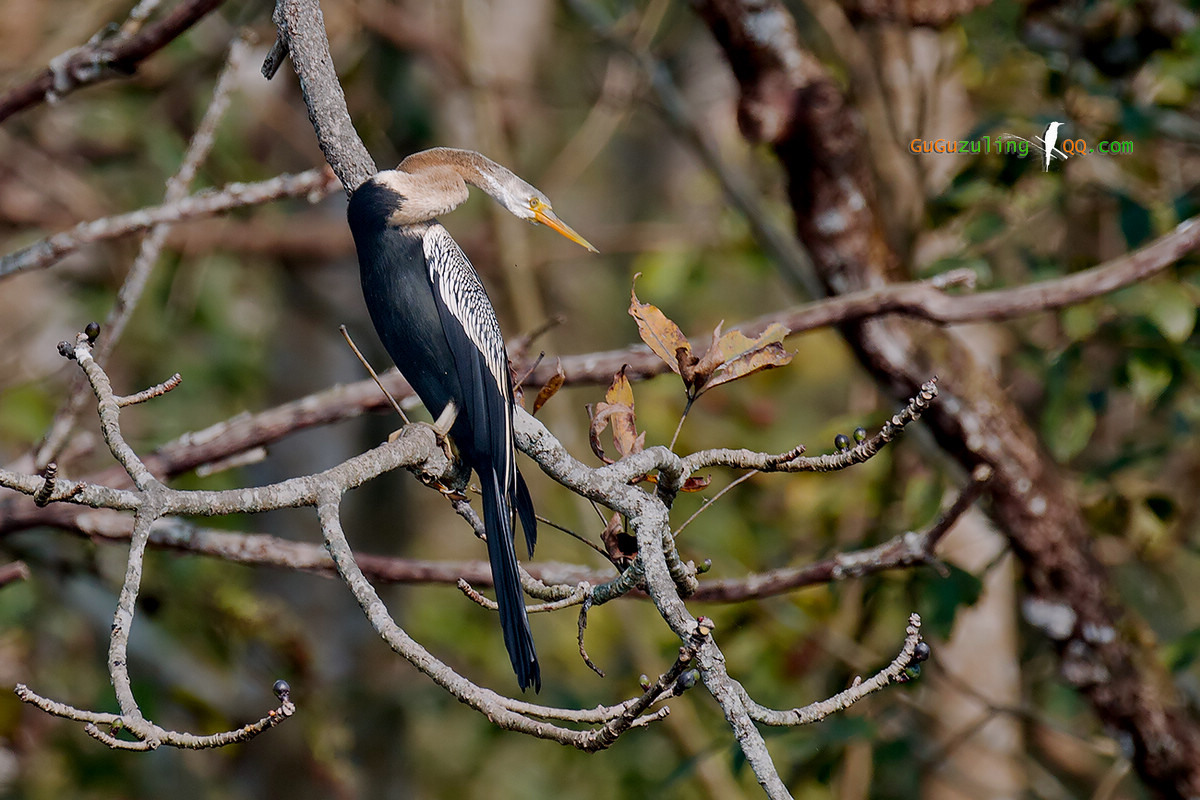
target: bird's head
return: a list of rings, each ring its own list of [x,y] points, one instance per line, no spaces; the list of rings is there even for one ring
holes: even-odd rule
[[[594,253],[599,252],[596,248],[564,222],[555,214],[547,197],[533,186],[517,178],[517,185],[510,187],[505,193],[501,202],[513,215],[532,223],[545,225],[566,238]]]
[[[422,212],[433,212],[419,219],[429,219],[461,204],[466,198],[466,184],[474,185],[489,195],[515,216],[535,224],[543,224],[592,252],[599,252],[591,244],[556,216],[547,197],[540,191],[506,168],[474,151],[449,148],[432,148],[411,155],[404,159],[395,172],[378,174],[374,179],[387,182],[411,205],[424,201]],[[398,182],[421,181],[419,188]],[[436,197],[442,204],[436,207],[428,197]]]

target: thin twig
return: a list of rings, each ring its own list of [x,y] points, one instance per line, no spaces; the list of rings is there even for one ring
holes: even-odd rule
[[[876,434],[841,452],[812,457],[800,456],[788,458],[800,448],[781,455],[771,455],[743,449],[713,449],[695,452],[682,459],[681,475],[687,476],[702,468],[720,466],[754,469],[765,472],[825,472],[839,470],[868,460],[899,435],[906,426],[919,419],[938,396],[937,376],[924,383],[903,409],[886,422]]]
[[[775,595],[807,586],[836,582],[888,570],[919,565],[937,565],[936,549],[941,540],[983,491],[990,477],[988,467],[977,469],[972,480],[931,528],[923,532],[906,532],[876,546],[838,554],[801,567],[785,568],[750,575],[741,579],[703,581],[694,599],[715,602],[736,602]]]
[[[132,395],[120,396],[114,398],[118,407],[125,407],[141,403],[164,395],[179,386],[183,380],[179,373],[175,373],[168,380]]]
[[[603,548],[577,532],[539,514],[534,514],[539,523],[545,524],[557,530],[570,536],[593,550],[599,554],[608,558]]]
[[[606,678],[606,673],[592,661],[585,647],[585,634],[588,623],[588,612],[592,605],[592,596],[590,592],[581,605],[577,620],[577,642],[579,654],[585,665],[601,678]]]
[[[688,398],[667,449],[674,450],[679,434],[696,397],[689,394]]]
[[[19,684],[13,689],[20,699],[51,715],[85,723],[84,732],[113,749],[144,751],[152,750],[163,744],[186,749],[208,749],[246,741],[290,718],[296,711],[296,705],[285,695],[279,707],[270,711],[257,722],[220,733],[204,736],[168,730],[147,722],[139,717],[132,718],[116,714],[86,711],[42,697],[23,684]],[[111,730],[126,730],[139,737],[138,741],[123,740],[101,730],[100,725],[108,726]]]
[[[541,363],[545,357],[545,351],[540,351],[538,355],[533,362],[519,378],[518,380],[514,381],[514,392],[522,389],[525,382]]]
[[[676,537],[699,516],[728,492],[740,484],[759,474],[759,470],[751,470],[732,481],[713,496],[705,501],[691,516],[675,529],[674,534]]]
[[[537,613],[542,613],[559,610],[583,603],[590,592],[590,586],[585,583],[578,586],[566,597],[538,604],[526,605],[526,612],[530,614]],[[499,607],[496,602],[476,591],[466,579],[459,578],[456,585],[461,592],[475,603],[490,611],[498,611]]]
[[[24,561],[17,560],[0,566],[0,587],[19,581],[27,580],[31,574],[29,567]]]
[[[392,395],[383,384],[378,375],[369,362],[357,347],[348,331],[347,326],[343,324],[339,326],[339,330],[347,343],[358,359],[390,404],[406,425],[411,423],[406,414]]]
[[[215,141],[216,129],[227,108],[237,69],[250,47],[245,37],[236,40],[231,47],[225,65],[217,79],[208,105],[190,141],[177,171],[166,183],[164,203],[175,203],[184,200],[198,170],[209,154]],[[93,358],[104,365],[123,333],[126,325],[144,291],[171,227],[169,223],[152,226],[143,239],[138,254],[125,278],[103,326],[103,337],[97,340],[93,349]],[[34,457],[35,465],[45,463],[59,456],[69,438],[88,395],[82,376],[78,376],[69,392],[67,401],[56,413]],[[131,17],[149,12],[144,8],[136,8]]]

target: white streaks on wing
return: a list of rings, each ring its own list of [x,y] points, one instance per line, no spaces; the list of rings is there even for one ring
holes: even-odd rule
[[[445,228],[435,222],[423,236],[423,244],[429,276],[435,291],[481,354],[504,404],[505,442],[512,443],[511,395],[508,374],[508,362],[503,338],[496,315],[477,274],[464,253]],[[505,490],[512,486],[511,464],[512,459],[510,454],[503,485]]]

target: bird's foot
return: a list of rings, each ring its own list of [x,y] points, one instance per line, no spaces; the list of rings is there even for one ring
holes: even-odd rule
[[[448,460],[453,461],[453,453],[449,438],[449,432],[457,418],[458,410],[454,403],[450,400],[436,420],[430,425]],[[388,443],[393,443],[403,435],[404,427],[390,433],[387,438]]]
[[[454,457],[449,438],[449,431],[458,417],[458,409],[454,402],[449,401],[437,419],[431,426],[448,460],[453,461]]]
[[[458,415],[458,409],[453,401],[449,401],[437,419],[432,426],[440,438],[445,438],[456,420]]]

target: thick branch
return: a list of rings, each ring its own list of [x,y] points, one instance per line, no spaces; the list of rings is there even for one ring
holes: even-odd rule
[[[273,18],[278,29],[279,41],[271,51],[276,58],[285,49],[290,55],[319,145],[327,161],[341,182],[347,195],[377,171],[373,160],[355,130],[347,108],[344,93],[334,67],[325,28],[323,15],[318,0],[279,0]]]

